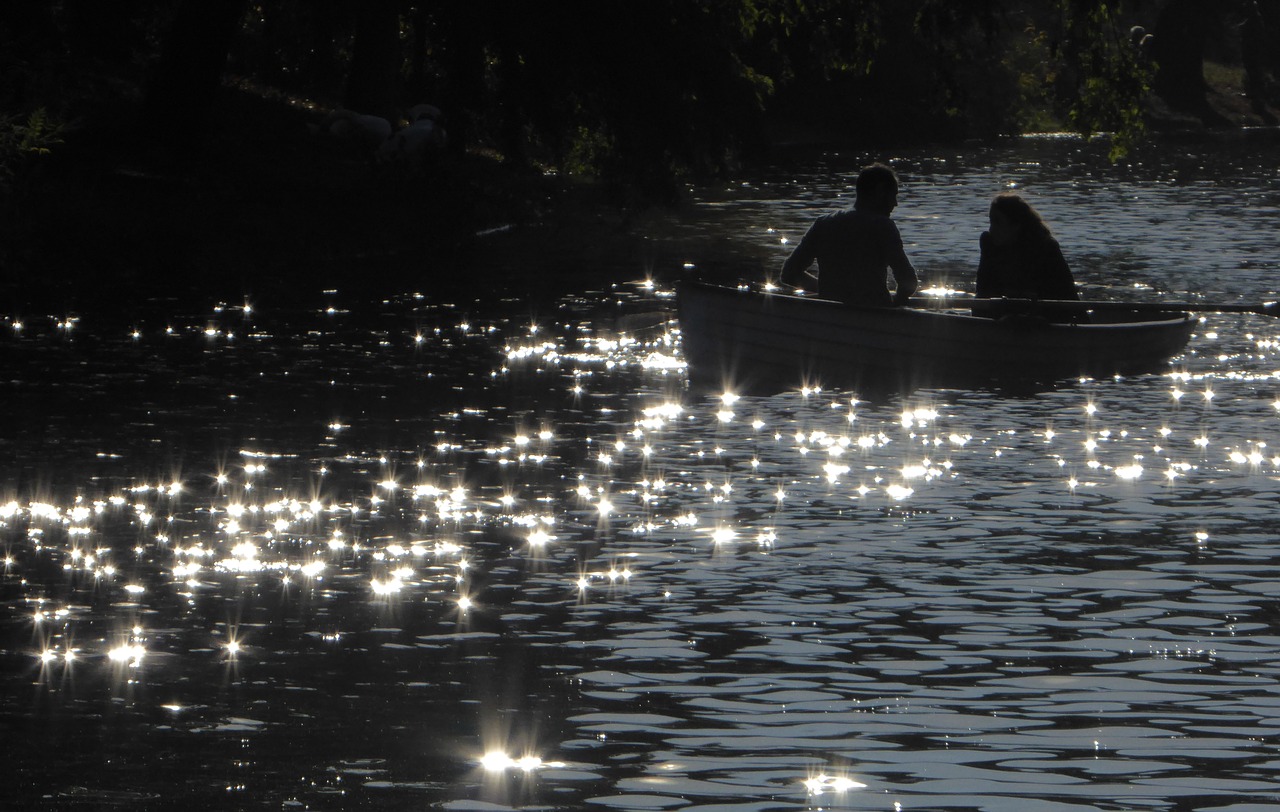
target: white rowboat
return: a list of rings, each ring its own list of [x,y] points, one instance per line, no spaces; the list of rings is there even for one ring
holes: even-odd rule
[[[996,382],[1050,382],[1064,379],[1167,370],[1171,359],[1183,351],[1198,320],[1187,311],[1101,306],[1081,323],[1055,323],[1025,315],[993,319],[937,309],[854,307],[830,300],[687,281],[678,284],[677,298],[683,350],[692,381],[742,391],[774,390],[820,385],[908,390],[923,386],[970,386]],[[1085,309],[1089,303],[1069,303]]]

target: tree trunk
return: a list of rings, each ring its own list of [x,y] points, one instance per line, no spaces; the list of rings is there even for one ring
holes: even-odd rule
[[[447,121],[450,148],[460,152],[475,140],[480,113],[487,105],[485,37],[487,32],[486,23],[481,3],[445,3],[442,18],[444,76],[440,101]]]
[[[1213,12],[1204,0],[1171,0],[1159,16],[1152,33],[1151,56],[1157,67],[1153,90],[1175,109],[1198,110],[1206,106],[1205,95],[1207,87],[1203,74],[1204,52],[1210,26],[1220,17],[1223,9]]]
[[[398,81],[402,60],[399,35],[399,10],[397,0],[354,0],[357,4],[352,58],[344,101],[346,107],[360,113],[382,116],[393,122],[398,120]]]
[[[65,17],[68,45],[74,55],[82,58],[95,59],[114,64],[125,64],[133,57],[136,46],[141,45],[140,27],[136,26],[133,18],[137,11],[138,0],[114,0],[110,3],[99,0],[64,0],[62,5]]]
[[[210,120],[231,45],[242,24],[247,0],[186,0],[178,8],[171,27],[163,43],[160,57],[154,67],[143,108],[144,134],[151,137],[157,145],[186,149],[201,137]]]
[[[498,105],[501,117],[498,136],[505,163],[523,168],[528,162],[525,148],[523,94],[522,85],[524,78],[519,52],[509,32],[505,32],[498,46],[498,62],[499,72],[497,90]]]

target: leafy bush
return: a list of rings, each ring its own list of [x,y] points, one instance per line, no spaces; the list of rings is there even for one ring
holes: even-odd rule
[[[0,185],[9,185],[32,162],[51,153],[52,148],[63,141],[64,123],[49,114],[45,108],[38,108],[24,118],[20,115],[0,116]]]

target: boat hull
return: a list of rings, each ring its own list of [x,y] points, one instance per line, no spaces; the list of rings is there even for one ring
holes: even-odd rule
[[[859,308],[828,300],[687,282],[678,286],[678,309],[683,349],[692,381],[744,391],[821,385],[905,389],[927,386],[969,386],[998,382],[1046,383],[1081,377],[1095,377],[1165,370],[1170,359],[1182,352],[1197,321],[1185,313],[1121,315],[1107,314],[1107,323],[1053,324],[1034,318],[987,319],[959,313],[903,308]]]

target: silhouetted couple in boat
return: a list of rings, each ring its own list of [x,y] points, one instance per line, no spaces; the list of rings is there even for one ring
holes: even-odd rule
[[[890,216],[897,204],[898,180],[892,169],[880,163],[864,168],[857,179],[855,207],[818,218],[786,261],[780,277],[781,283],[800,287],[816,259],[819,296],[861,306],[906,305],[918,288],[917,273],[906,255],[898,228]],[[1038,213],[1018,194],[1004,193],[997,195],[990,206],[990,229],[981,235],[975,295],[980,299],[1079,300],[1074,280],[1059,245]],[[1006,304],[974,304],[974,315],[997,316],[1029,314],[1055,321],[1072,321],[1078,311],[1035,307],[1031,310],[1011,308]],[[886,270],[892,272],[896,289],[888,289]]]

